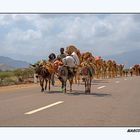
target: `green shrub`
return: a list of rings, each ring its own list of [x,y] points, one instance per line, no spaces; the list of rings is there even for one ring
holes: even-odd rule
[[[32,68],[27,68],[23,69],[17,69],[13,71],[14,75],[18,78],[20,82],[25,81],[23,80],[29,78],[33,77],[34,72]]]
[[[5,86],[18,84],[17,83],[17,81],[11,78],[5,78],[1,84],[1,85]]]
[[[14,76],[13,72],[11,71],[9,71],[5,72],[7,71],[3,71],[1,72],[0,73],[0,79],[2,80],[6,78]]]
[[[28,81],[31,77],[32,79],[34,75],[34,71],[33,69],[29,67],[30,68],[19,69],[21,68],[9,71],[0,71],[0,85],[10,85],[14,84],[23,83],[24,81]]]

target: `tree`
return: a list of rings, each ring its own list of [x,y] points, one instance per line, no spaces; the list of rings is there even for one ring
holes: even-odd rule
[[[16,76],[19,82],[23,82],[23,70],[19,68],[20,69],[16,69],[13,71],[15,76]]]

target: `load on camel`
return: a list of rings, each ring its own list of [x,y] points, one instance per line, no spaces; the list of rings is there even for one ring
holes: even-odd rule
[[[85,53],[80,54],[82,53],[79,53],[80,64],[78,68],[77,66],[77,72],[75,78],[75,83],[78,84],[76,83],[80,84],[81,76],[80,71],[81,73],[81,63],[86,61],[88,58],[93,59],[92,55],[92,53],[88,52],[83,52]],[[91,61],[93,62],[95,60]],[[79,52],[80,52],[80,51],[79,50]],[[94,65],[94,64],[93,63],[93,65]],[[77,83],[77,81],[78,81],[78,82]]]
[[[123,64],[119,64],[117,65],[118,71],[118,73],[121,78],[123,76],[124,66]]]
[[[131,77],[133,75],[140,76],[140,65],[138,64],[136,64],[132,66],[129,71],[130,71]]]
[[[106,62],[100,57],[102,56],[93,56],[91,52],[86,52],[82,54],[82,62],[87,61],[89,58],[90,60],[90,62],[93,68],[94,68],[95,76],[97,79],[102,78],[100,77],[105,78],[106,76],[106,71],[107,67]]]
[[[109,78],[115,78],[117,76],[118,72],[118,67],[115,61],[113,60],[108,60],[107,63],[107,74]]]

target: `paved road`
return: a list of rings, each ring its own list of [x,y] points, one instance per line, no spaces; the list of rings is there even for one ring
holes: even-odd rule
[[[85,95],[83,91],[84,91],[84,85],[73,85],[74,92],[68,94],[64,94],[60,92],[60,87],[52,87],[51,92],[41,93],[39,85],[32,85],[20,87],[9,87],[0,89],[0,126],[140,126],[140,77],[134,77],[120,78],[100,80],[95,80],[92,84],[92,93],[89,95]]]

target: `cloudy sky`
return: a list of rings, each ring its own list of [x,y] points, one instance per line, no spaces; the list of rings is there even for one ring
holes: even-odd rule
[[[15,59],[28,61],[29,62],[33,62],[43,58],[47,58],[48,54],[52,52],[59,53],[59,48],[69,46],[67,45],[73,44],[77,46],[82,52],[87,51],[91,51],[95,55],[107,56],[109,55],[120,54],[129,51],[136,50],[140,49],[140,14],[0,14],[0,56],[7,56]]]

